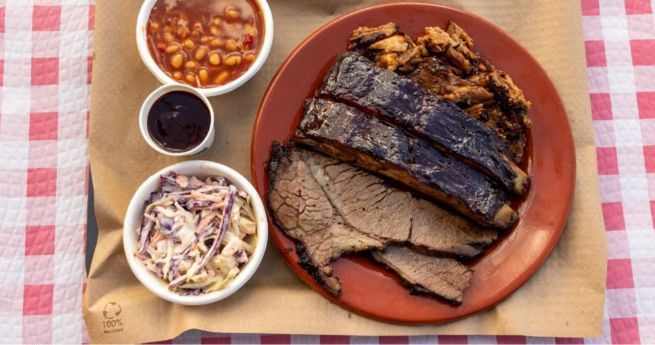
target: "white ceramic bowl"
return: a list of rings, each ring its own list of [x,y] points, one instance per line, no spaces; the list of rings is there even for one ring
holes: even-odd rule
[[[159,153],[170,156],[185,156],[196,155],[208,150],[211,146],[215,138],[214,113],[212,106],[206,96],[199,92],[198,89],[187,85],[175,83],[177,84],[169,84],[161,86],[152,92],[145,100],[140,110],[139,119],[140,130],[143,138],[150,147]],[[171,151],[166,149],[157,143],[151,136],[148,129],[147,122],[149,113],[155,101],[164,95],[174,91],[181,91],[188,92],[198,97],[205,105],[209,111],[210,117],[210,126],[207,134],[201,143],[195,147],[185,151]]]
[[[195,88],[208,97],[224,94],[234,90],[245,83],[255,75],[262,67],[269,55],[272,45],[274,30],[273,18],[271,10],[266,0],[254,0],[261,11],[263,18],[264,35],[261,48],[257,57],[250,67],[238,78],[220,86],[208,88]],[[139,53],[142,60],[147,67],[162,84],[179,83],[161,70],[153,58],[148,48],[146,33],[148,20],[152,9],[157,0],[144,0],[137,18],[136,31],[136,41]]]
[[[130,268],[137,278],[146,288],[159,297],[174,303],[186,305],[203,305],[215,302],[226,298],[234,293],[244,285],[254,274],[261,262],[265,251],[268,239],[268,224],[263,203],[256,190],[247,179],[234,170],[224,165],[208,161],[196,160],[178,163],[167,167],[155,173],[142,183],[133,196],[128,206],[123,225],[123,242],[125,254]],[[240,273],[223,289],[206,294],[183,296],[169,290],[164,282],[144,266],[134,255],[137,245],[137,237],[136,230],[140,223],[144,208],[144,201],[149,199],[150,193],[159,189],[159,176],[171,171],[184,175],[203,176],[217,175],[225,177],[232,183],[251,197],[252,205],[256,216],[257,232],[257,241],[254,253],[250,256],[249,261],[242,269]]]

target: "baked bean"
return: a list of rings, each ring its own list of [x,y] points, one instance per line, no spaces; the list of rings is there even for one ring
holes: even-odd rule
[[[189,84],[195,84],[196,82],[196,76],[192,73],[187,73],[185,76],[185,81]]]
[[[218,85],[224,84],[228,79],[229,77],[229,72],[224,70],[218,74],[214,80],[214,83]]]
[[[234,66],[239,65],[242,61],[242,57],[239,55],[235,54],[231,54],[231,55],[225,57],[224,60],[224,64],[227,66]]]
[[[163,36],[163,40],[168,43],[170,43],[174,41],[175,40],[174,36],[170,33],[169,32],[165,32]]]
[[[191,50],[195,48],[195,43],[190,39],[186,39],[184,42],[184,47],[187,49]]]
[[[203,46],[205,45],[198,47],[198,48],[195,53],[194,58],[196,60],[200,62],[200,61],[204,59],[208,51],[208,50],[207,46]]]
[[[224,45],[224,41],[218,38],[215,38],[210,41],[209,42],[210,47],[214,48],[218,48]]]
[[[156,33],[159,29],[159,24],[155,22],[150,22],[149,24],[150,32],[152,33]]]
[[[166,53],[171,54],[172,54],[180,50],[180,48],[179,44],[175,43],[170,43],[166,48]]]
[[[171,0],[156,0],[147,23],[146,30],[149,50],[162,70],[174,80],[196,87],[211,87],[224,84],[239,77],[254,63],[262,43],[263,21],[261,13],[254,0],[210,0],[221,6],[197,6],[194,1],[174,1],[175,4],[170,6]],[[215,11],[220,7],[220,12]]]
[[[215,36],[217,36],[221,34],[222,32],[222,30],[217,26],[212,25],[210,28],[210,33]]]
[[[229,39],[225,41],[225,46],[226,50],[231,51],[235,51],[239,49],[239,45],[238,44],[235,40],[231,39]]]
[[[250,62],[251,63],[256,59],[256,55],[254,53],[250,52],[247,53],[243,55],[245,56],[243,57],[246,62]]]
[[[234,21],[240,19],[241,15],[239,10],[233,7],[226,7],[224,15],[225,15],[226,19]]]
[[[217,66],[221,63],[221,59],[219,54],[218,52],[214,52],[209,55],[209,63],[215,66]]]
[[[209,71],[206,69],[201,69],[198,71],[198,75],[201,85],[207,85],[207,84],[209,81]]]
[[[182,65],[184,61],[184,55],[181,53],[176,53],[171,57],[170,62],[171,66],[176,69],[179,69]]]

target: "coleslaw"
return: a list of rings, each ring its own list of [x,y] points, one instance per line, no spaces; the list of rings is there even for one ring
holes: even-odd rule
[[[171,172],[160,177],[160,190],[152,193],[150,199],[145,202],[145,209],[140,227],[136,228],[138,244],[135,256],[152,272],[164,281],[170,290],[183,295],[196,295],[223,289],[234,279],[253,254],[257,241],[257,228],[254,213],[249,195],[231,184],[224,177],[210,176],[202,180],[194,176],[185,176]]]

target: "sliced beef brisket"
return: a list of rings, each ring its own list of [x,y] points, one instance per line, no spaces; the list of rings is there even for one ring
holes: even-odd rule
[[[303,246],[301,251],[304,267],[319,282],[335,295],[341,290],[338,280],[332,273],[331,263],[344,253],[380,249],[392,243],[407,243],[423,252],[458,257],[475,257],[498,237],[495,231],[481,228],[477,225],[450,213],[424,200],[415,198],[409,193],[389,186],[380,178],[353,166],[315,152],[298,148],[276,146],[269,164],[269,174],[271,178],[268,200],[273,219],[279,227]]]
[[[406,284],[410,286],[413,292],[430,294],[439,296],[447,300],[457,304],[462,302],[464,290],[468,287],[473,273],[471,269],[454,259],[429,256],[418,253],[406,247],[394,246],[390,246],[385,249],[373,252],[373,257],[398,274]]]

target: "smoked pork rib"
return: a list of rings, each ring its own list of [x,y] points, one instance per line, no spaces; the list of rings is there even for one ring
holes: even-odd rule
[[[482,171],[506,189],[518,195],[524,195],[529,185],[529,177],[508,158],[509,149],[492,130],[467,114],[451,102],[444,100],[421,87],[413,81],[388,70],[380,68],[361,55],[353,52],[348,52],[340,55],[328,73],[317,95],[324,98],[331,99],[350,104],[408,131],[417,136],[426,140],[440,151],[458,156],[466,163]]]
[[[506,194],[484,175],[451,156],[444,155],[423,140],[409,136],[405,132],[374,117],[368,115],[353,107],[328,100],[312,98],[306,101],[304,117],[299,125],[295,135],[297,141],[316,148],[324,153],[345,161],[354,163],[365,169],[394,179],[449,206],[468,218],[482,225],[503,229],[509,228],[517,219],[517,214],[507,203]]]

